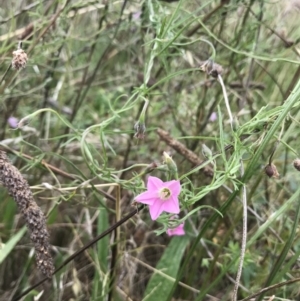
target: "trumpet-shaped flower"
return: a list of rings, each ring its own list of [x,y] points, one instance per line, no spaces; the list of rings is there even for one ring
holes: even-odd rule
[[[147,183],[147,191],[144,192],[138,195],[135,199],[138,202],[149,205],[149,209],[152,220],[156,220],[162,212],[174,213],[176,214],[180,213],[178,196],[179,196],[181,188],[179,180],[174,180],[166,182],[161,181],[159,178],[150,176]]]
[[[167,234],[170,236],[180,236],[185,235],[184,227],[184,223],[181,224],[177,226],[178,227],[171,229],[173,228],[171,228],[167,230]]]

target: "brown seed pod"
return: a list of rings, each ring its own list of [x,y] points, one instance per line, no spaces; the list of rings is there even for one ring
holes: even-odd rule
[[[299,171],[300,171],[300,159],[296,158],[298,159],[296,159],[293,161],[293,165],[295,168],[296,169]]]
[[[265,168],[265,172],[268,177],[270,178],[274,177],[272,178],[278,178],[279,176],[279,174],[275,165],[273,164],[270,165],[269,163]]]

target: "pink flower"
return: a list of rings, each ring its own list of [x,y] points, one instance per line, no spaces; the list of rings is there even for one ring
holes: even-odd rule
[[[140,194],[135,198],[137,202],[149,205],[149,209],[152,220],[156,220],[163,211],[176,214],[180,213],[178,196],[180,193],[181,188],[179,180],[174,180],[166,182],[161,181],[159,178],[150,176],[147,183],[147,191]]]
[[[185,235],[184,227],[184,223],[181,224],[175,228],[171,229],[169,229],[167,230],[167,234],[170,236],[180,236]]]

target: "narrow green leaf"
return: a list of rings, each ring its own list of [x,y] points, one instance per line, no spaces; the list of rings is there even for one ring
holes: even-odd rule
[[[15,246],[21,238],[22,238],[26,231],[27,230],[25,226],[21,229],[21,230],[11,237],[9,241],[2,247],[0,245],[0,264],[1,264],[14,248]]]
[[[185,236],[183,237],[174,237],[166,249],[156,267],[157,270],[167,275],[165,275],[155,272],[152,276],[148,284],[145,292],[143,301],[155,301],[159,300],[164,301],[172,289],[177,273],[179,269],[182,257],[187,246],[189,242],[189,238]],[[172,277],[172,279],[169,278]]]
[[[298,205],[297,207],[295,219],[291,233],[287,242],[286,242],[284,247],[281,253],[273,267],[266,282],[264,287],[265,287],[269,286],[275,282],[276,281],[274,281],[280,270],[284,265],[283,264],[286,259],[287,255],[291,248],[293,242],[295,238],[296,232],[298,226],[300,215],[300,203],[298,200]],[[265,294],[263,292],[257,299],[258,301],[262,300]]]
[[[95,252],[95,267],[96,269],[93,283],[92,294],[92,300],[105,300],[105,296],[107,293],[108,289],[107,285],[109,284],[106,278],[105,274],[107,273],[108,267],[109,243],[109,237],[107,236],[100,240],[97,244],[97,252]],[[99,234],[106,230],[109,227],[108,220],[107,210],[101,208],[98,218],[97,230],[97,234]]]

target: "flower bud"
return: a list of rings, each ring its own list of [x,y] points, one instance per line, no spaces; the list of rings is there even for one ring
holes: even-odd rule
[[[269,163],[265,168],[265,172],[268,177],[270,178],[274,177],[272,178],[278,178],[279,176],[279,174],[275,165],[273,164],[270,165]]]
[[[298,158],[294,160],[293,165],[295,168],[296,169],[299,171],[300,171],[300,158],[299,160]]]
[[[20,48],[13,52],[12,67],[13,69],[20,70],[21,68],[25,68],[28,59],[27,55],[24,50]]]
[[[170,171],[174,173],[177,173],[177,166],[176,164],[171,157],[167,152],[163,152],[164,160],[165,163]]]
[[[209,147],[207,147],[203,142],[202,147],[202,153],[205,158],[211,158],[213,154]]]
[[[16,129],[18,126],[18,119],[16,117],[10,116],[12,117],[9,117],[7,121],[10,127],[14,129]]]
[[[144,139],[145,135],[146,128],[144,123],[143,123],[139,121],[134,125],[135,134],[134,137],[138,139]]]

